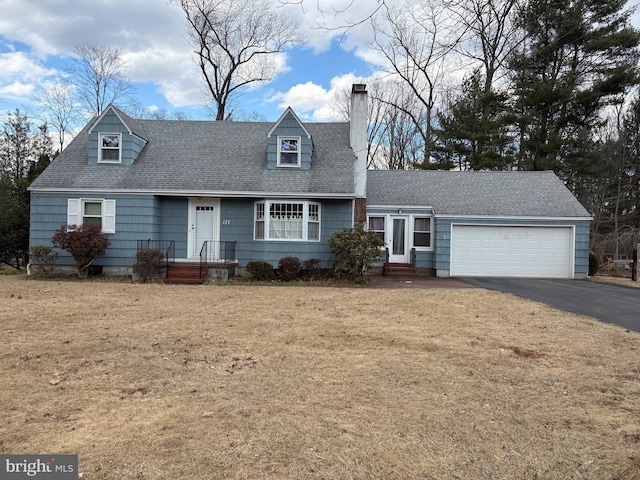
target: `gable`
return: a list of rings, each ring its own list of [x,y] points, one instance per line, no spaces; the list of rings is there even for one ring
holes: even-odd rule
[[[108,163],[129,166],[133,164],[147,143],[143,129],[134,121],[112,106],[108,106],[103,113],[92,125],[88,131],[89,140],[88,159],[88,165],[96,165],[100,163]],[[106,150],[102,147],[107,138],[115,141],[116,147],[110,147]],[[103,158],[105,152],[112,154],[109,160]]]
[[[289,106],[267,135],[267,169],[271,170],[284,169],[289,169],[310,170],[312,161],[313,145],[311,136],[308,131]]]

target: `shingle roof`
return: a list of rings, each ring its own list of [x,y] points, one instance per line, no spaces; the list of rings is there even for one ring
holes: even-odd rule
[[[304,125],[311,133],[314,144],[314,153],[311,170],[305,171],[294,169],[267,170],[267,134],[274,124],[269,122],[225,122],[201,121],[134,120],[135,128],[143,131],[149,141],[132,166],[112,165],[88,165],[88,127],[83,130],[71,143],[32,184],[31,190],[75,190],[196,193],[221,195],[225,193],[241,195],[261,194],[310,195],[349,197],[354,196],[354,155],[349,143],[349,123],[312,123]]]
[[[367,204],[382,206],[412,206],[425,205],[433,207],[435,214],[443,215],[551,217],[591,217],[588,213],[558,177],[552,171],[534,172],[464,172],[442,171],[394,171],[369,171],[367,183]]]

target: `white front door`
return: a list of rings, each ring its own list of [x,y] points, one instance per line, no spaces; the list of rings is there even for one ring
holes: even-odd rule
[[[190,200],[189,217],[189,237],[188,254],[190,258],[199,257],[203,245],[205,241],[213,241],[217,240],[218,230],[217,228],[219,215],[219,202],[214,200],[208,200],[202,201]],[[217,252],[208,251],[209,256]]]
[[[391,234],[388,240],[389,256],[389,263],[407,263],[410,261],[409,254],[409,231],[408,227],[409,222],[407,216],[390,216],[390,230]]]

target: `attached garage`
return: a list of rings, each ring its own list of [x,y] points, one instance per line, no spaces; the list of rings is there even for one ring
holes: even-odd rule
[[[451,225],[451,263],[450,272],[451,276],[533,277],[543,278],[573,278],[573,253],[574,236],[572,227],[471,225],[455,225]]]

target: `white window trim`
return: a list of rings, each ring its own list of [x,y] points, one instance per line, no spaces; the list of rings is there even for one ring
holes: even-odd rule
[[[302,142],[301,137],[297,136],[277,136],[277,166],[285,168],[299,168],[301,165],[301,154]],[[283,152],[281,149],[281,144],[282,140],[296,140],[298,145],[297,156],[297,163],[293,164],[289,163],[281,163],[281,153],[293,153],[291,152]]]
[[[84,207],[85,203],[101,203],[102,222],[102,229],[103,233],[111,234],[116,233],[116,224],[115,220],[116,214],[116,201],[108,199],[84,198],[77,199],[68,199],[67,218],[67,225],[81,225],[84,214]]]
[[[321,203],[305,200],[299,200],[295,201],[289,200],[262,200],[254,203],[254,213],[253,240],[258,241],[299,242],[320,242],[322,237],[322,210]],[[303,204],[302,239],[270,238],[270,205],[279,203],[286,204]],[[308,227],[310,222],[309,217],[309,205],[316,205],[318,208],[318,221],[312,220],[312,222],[318,224],[318,239],[309,239]],[[264,225],[264,238],[256,238],[257,205],[264,205],[264,218],[260,220]]]
[[[412,214],[408,216],[409,229],[408,233],[409,237],[409,249],[414,248],[418,251],[434,251],[434,216],[426,214]],[[430,218],[430,246],[418,246],[414,245],[414,234],[415,218]],[[388,248],[388,242],[390,242],[390,235],[393,230],[391,222],[392,222],[391,217],[396,214],[382,213],[372,213],[367,216],[367,227],[369,230],[369,218],[373,217],[375,218],[380,217],[384,218],[385,247],[386,245]]]
[[[410,240],[411,248],[414,248],[418,251],[432,251],[433,249],[434,238],[433,233],[433,227],[434,225],[433,216],[427,215],[411,215],[410,222]],[[429,220],[429,246],[418,246],[414,245],[415,221],[416,218],[428,218]],[[420,233],[426,233],[425,231]]]
[[[98,163],[118,164],[122,163],[122,148],[123,136],[121,132],[112,132],[114,133],[106,132],[98,132]],[[106,135],[119,136],[118,149],[118,160],[103,159],[103,149],[116,150],[115,148],[109,147],[103,147],[102,142],[102,138]]]

